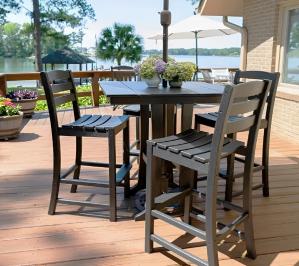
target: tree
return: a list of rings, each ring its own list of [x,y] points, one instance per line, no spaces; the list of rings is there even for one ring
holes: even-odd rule
[[[30,23],[25,23],[22,25],[15,23],[6,23],[0,26],[0,56],[13,56],[22,58],[32,56],[34,53],[33,28],[33,25]],[[80,40],[73,36],[77,34],[72,33],[66,36],[62,31],[57,31],[56,29],[46,26],[42,26],[41,28],[42,34],[43,32],[41,41],[43,45],[42,48],[42,54],[46,54],[53,51],[57,49],[61,49],[66,46],[71,46],[79,42]]]
[[[42,65],[41,50],[42,52],[41,43],[41,22],[40,7],[39,0],[32,0],[33,2],[33,10],[32,14],[33,20],[34,29],[33,33],[34,37],[34,41],[35,61],[35,66],[37,72],[42,71]]]
[[[31,55],[32,55],[33,50],[32,45],[32,38],[26,34],[24,34],[25,26],[15,23],[7,23],[5,24],[0,26],[1,37],[0,42],[1,52],[0,56],[6,56],[27,57]]]
[[[87,0],[41,0],[43,1],[36,0],[32,0],[33,7],[33,11],[28,13],[33,20],[34,32],[35,54],[36,68],[37,72],[42,70],[41,60],[42,44],[43,33],[42,30],[46,27],[62,31],[67,27],[74,29],[81,29],[85,24],[88,19],[94,19],[95,13],[91,5],[87,3]],[[6,0],[0,2],[0,19],[2,15],[3,20],[8,13],[13,9],[15,10],[19,8],[22,1],[18,0]]]
[[[20,5],[22,2],[23,1],[9,0],[3,0],[1,1],[0,2],[0,24],[2,24],[7,21],[5,20],[7,15],[13,11],[15,11],[19,10],[20,6]]]
[[[73,44],[71,38],[73,34],[66,35],[62,32],[57,31],[53,28],[46,26],[42,26],[42,33],[43,31],[41,43],[43,44],[42,49],[42,53],[45,54],[52,52],[55,50],[70,46]]]
[[[116,61],[120,66],[123,59],[132,63],[140,61],[143,48],[142,43],[142,37],[135,34],[135,30],[134,26],[130,25],[126,25],[115,23],[112,28],[106,28],[102,31],[99,39],[97,48],[96,52],[98,57],[104,60],[109,60]]]
[[[290,33],[289,48],[290,49],[298,49],[299,47],[299,23],[295,23],[291,29]]]
[[[201,0],[187,0],[187,1],[192,3],[192,5],[198,4]]]

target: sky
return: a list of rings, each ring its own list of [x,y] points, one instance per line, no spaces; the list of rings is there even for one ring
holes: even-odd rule
[[[147,38],[162,32],[162,27],[160,24],[160,15],[157,13],[162,10],[163,4],[163,0],[90,0],[86,0],[91,4],[95,11],[96,15],[96,21],[92,21],[87,23],[84,30],[85,34],[83,41],[83,47],[95,47],[95,38],[100,36],[100,33],[103,28],[112,26],[116,22],[127,24],[131,24],[135,26],[136,32],[144,38],[144,49],[162,49],[162,41],[148,40]],[[199,48],[215,48],[240,47],[241,39],[240,34],[234,34],[234,35],[222,37],[215,37],[200,39],[199,44]],[[172,25],[190,16],[192,16],[196,6],[192,6],[191,3],[185,0],[170,0],[170,10],[172,14]],[[194,48],[195,43],[194,40],[171,40],[169,43],[169,48]],[[26,16],[26,9],[24,8],[17,14],[12,14],[8,16],[8,20],[13,22],[22,23],[29,20],[28,16]],[[32,9],[32,4],[31,0],[24,0],[23,6],[30,10]],[[241,20],[238,18],[233,18],[232,22],[240,24]],[[213,19],[221,20],[221,17],[209,17]]]

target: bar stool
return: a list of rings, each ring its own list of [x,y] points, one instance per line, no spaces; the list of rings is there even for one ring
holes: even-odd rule
[[[237,225],[244,224],[244,236],[248,257],[256,258],[252,216],[252,182],[255,148],[263,110],[270,87],[270,81],[254,81],[234,86],[226,85],[221,102],[219,112],[219,117],[216,123],[214,135],[203,132],[198,132],[191,129],[176,135],[169,136],[164,138],[153,140],[147,142],[147,157],[146,212],[145,245],[145,251],[149,253],[153,252],[153,246],[154,242],[197,265],[214,266],[219,265],[218,259],[217,244],[228,235],[233,233]],[[219,169],[221,160],[235,153],[242,154],[245,158],[245,164],[243,188],[243,207],[217,198]],[[181,190],[171,193],[161,193],[160,189],[159,168],[159,163],[161,159],[200,173],[204,170],[208,170],[206,193],[199,193],[193,189],[194,183],[194,175],[180,177],[180,184]],[[159,219],[192,235],[206,242],[208,261],[198,257],[178,246],[175,242],[171,242],[155,233],[154,228],[155,223],[154,219]],[[239,215],[230,224],[221,224],[217,222],[216,209],[217,203],[229,209],[236,211]],[[183,201],[184,207],[184,217],[183,221],[172,216],[162,210],[166,207]],[[192,199],[193,193],[205,200],[205,210],[194,212],[192,208]],[[248,138],[246,143],[224,136],[242,131],[249,131]],[[201,229],[192,225],[191,217],[205,225],[205,230]],[[243,115],[238,121],[232,121],[228,118],[233,115]]]
[[[122,106],[124,116],[125,115],[127,115],[131,117],[134,117],[136,122],[135,132],[135,138],[134,142],[130,145],[130,156],[134,158],[131,161],[132,164],[139,156],[140,133],[140,105],[128,105],[126,106]],[[133,67],[127,66],[117,66],[115,67],[111,67],[112,76],[112,80],[115,81],[136,81],[137,78],[135,73],[133,71]]]
[[[262,161],[261,165],[257,163],[254,164],[254,171],[262,171],[262,184],[259,184],[253,187],[253,189],[257,189],[262,188],[264,197],[269,197],[269,152],[270,138],[272,119],[274,105],[280,73],[272,73],[260,71],[237,71],[235,75],[234,81],[235,85],[241,83],[241,79],[260,80],[268,80],[272,81],[271,86],[267,100],[267,105],[265,114],[262,119],[260,129],[263,129],[263,140],[262,157]],[[226,171],[221,173],[221,176],[226,179],[226,200],[231,201],[233,196],[237,196],[241,194],[241,192],[237,192],[233,193],[233,182],[235,178],[242,177],[243,173],[234,174],[234,160],[240,162],[244,164],[244,159],[240,157],[235,157],[233,156],[228,158],[227,167]],[[195,116],[195,129],[200,130],[200,125],[204,125],[210,127],[215,128],[216,122],[219,116],[219,112],[209,112],[211,113],[197,114]],[[231,116],[230,119],[231,121],[240,119],[238,116]],[[237,138],[236,133],[228,137]]]
[[[72,76],[70,71],[65,71],[57,70],[49,72],[41,72],[41,80],[45,91],[49,112],[51,124],[53,148],[53,177],[51,197],[49,209],[49,214],[55,214],[57,203],[94,207],[105,207],[106,205],[96,203],[89,201],[78,201],[67,199],[59,198],[59,190],[60,184],[71,184],[71,193],[76,193],[78,185],[109,188],[110,197],[110,204],[108,205],[110,210],[110,221],[116,221],[117,217],[116,196],[116,186],[124,187],[125,197],[129,197],[130,191],[130,173],[131,165],[129,161],[129,116],[95,115],[85,115],[81,116],[77,98],[76,90]],[[109,151],[109,163],[103,163],[82,161],[82,137],[103,137],[108,139]],[[60,136],[71,136],[76,138],[76,155],[75,164],[63,174],[61,174],[61,155]],[[79,179],[81,166],[104,167],[109,168],[109,178],[108,182],[91,179]],[[59,127],[56,106],[72,101],[74,117],[74,121]],[[119,132],[123,132],[123,164],[116,164],[116,148],[115,137]],[[73,173],[72,180],[66,177]],[[67,92],[61,96],[60,92]],[[98,147],[100,153],[102,147]],[[117,167],[120,170],[116,171]]]

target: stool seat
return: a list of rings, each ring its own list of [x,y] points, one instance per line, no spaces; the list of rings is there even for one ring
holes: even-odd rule
[[[196,121],[201,124],[212,127],[215,127],[216,123],[217,120],[219,116],[219,112],[208,112],[210,113],[195,114]],[[261,122],[260,129],[264,129],[267,128],[267,124],[268,124],[266,119],[262,119]],[[230,116],[229,119],[230,122],[239,120],[243,117],[241,116]]]
[[[198,132],[191,129],[186,131],[179,134],[163,138],[150,141],[153,146],[153,153],[154,155],[164,159],[171,158],[172,163],[177,163],[183,165],[188,164],[188,168],[189,167],[197,169],[199,163],[204,164],[209,163],[211,154],[213,134],[209,134],[205,132]],[[228,138],[224,138],[223,147],[220,157],[224,158],[236,152],[239,148],[244,147],[244,143],[240,141]]]
[[[140,105],[127,105],[129,106],[125,106],[123,109],[123,113],[126,115],[135,116],[140,116]]]
[[[140,116],[140,105],[130,105],[126,106],[123,108],[124,114],[129,115],[136,116]]]
[[[102,115],[84,115],[77,120],[73,122],[68,124],[62,125],[62,128],[65,130],[69,129],[72,130],[76,129],[81,131],[98,132],[104,133],[110,131],[108,130],[113,130],[117,131],[125,126],[129,118],[129,116],[125,115],[120,116]]]

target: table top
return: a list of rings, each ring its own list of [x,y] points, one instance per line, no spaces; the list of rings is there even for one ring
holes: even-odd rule
[[[140,81],[136,82],[124,81],[100,81],[100,85],[104,93],[110,100],[110,104],[183,104],[206,103],[218,103],[220,102],[225,85],[221,84],[210,84],[202,82],[184,82],[181,88],[162,88],[161,86],[157,88],[149,88],[145,82]]]

